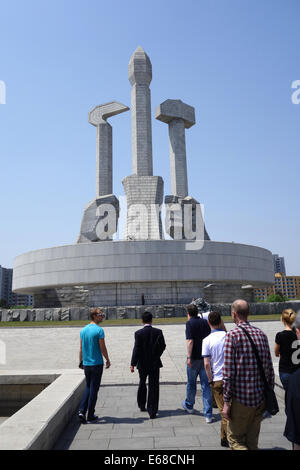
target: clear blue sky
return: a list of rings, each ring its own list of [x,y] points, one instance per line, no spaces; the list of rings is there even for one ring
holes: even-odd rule
[[[298,0],[150,0],[109,0],[2,0],[0,7],[0,78],[7,86],[6,105],[0,104],[0,197],[1,205],[0,264],[10,268],[16,255],[35,249],[74,243],[78,235],[84,207],[95,195],[95,128],[88,123],[87,114],[96,105],[115,99],[130,106],[130,85],[128,79],[128,62],[135,48],[140,44],[150,57],[153,69],[152,91],[152,117],[156,106],[166,99],[180,99],[195,107],[197,124],[186,133],[190,195],[204,203],[207,229],[213,240],[245,243],[264,247],[285,257],[288,274],[300,274],[299,232],[300,106],[292,103],[292,81],[300,79],[300,4]],[[111,118],[114,135],[114,193],[118,196],[124,194],[121,180],[131,173],[131,127],[130,112]],[[170,191],[168,137],[167,126],[152,118],[154,174],[163,176],[165,183],[165,195]]]

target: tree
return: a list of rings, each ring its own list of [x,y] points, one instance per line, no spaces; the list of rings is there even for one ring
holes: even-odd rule
[[[288,297],[284,296],[281,291],[276,291],[275,294],[271,294],[267,299],[267,302],[286,302],[288,299]]]
[[[5,299],[0,299],[0,308],[10,308],[10,307]]]

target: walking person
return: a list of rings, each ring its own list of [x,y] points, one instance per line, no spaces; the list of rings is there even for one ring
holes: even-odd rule
[[[293,443],[293,450],[300,450],[300,367],[299,369],[300,361],[300,353],[299,349],[294,351],[292,359],[294,363],[298,365],[298,369],[289,377],[289,382],[286,394],[286,409],[287,419],[285,428],[284,435],[287,439]],[[300,312],[298,312],[295,318],[294,327],[296,331],[298,341],[297,342],[299,347],[300,343]]]
[[[99,325],[103,320],[104,316],[100,308],[92,308],[90,311],[91,322],[80,331],[80,338],[79,367],[83,367],[86,380],[86,385],[79,408],[78,416],[80,421],[83,423],[96,423],[99,417],[95,415],[95,408],[103,371],[103,355],[106,361],[106,368],[110,368],[110,362],[105,344],[104,331]]]
[[[211,334],[204,339],[202,345],[202,353],[204,360],[204,365],[208,380],[211,387],[212,395],[221,414],[224,406],[223,395],[223,377],[224,355],[224,345],[226,333],[223,329],[223,323],[220,313],[212,311],[210,312],[207,320],[211,330]],[[229,447],[227,436],[227,420],[221,415],[222,418],[221,423],[221,446],[225,447]]]
[[[212,422],[212,397],[207,377],[204,366],[204,362],[202,354],[202,340],[210,334],[210,329],[206,320],[198,317],[198,310],[195,304],[189,304],[187,308],[186,336],[187,350],[187,377],[186,398],[182,403],[182,407],[189,413],[193,413],[197,388],[197,378],[199,375],[202,393],[203,411],[206,421],[208,424]]]
[[[280,357],[279,362],[279,376],[286,393],[288,388],[289,379],[292,373],[296,371],[299,367],[299,365],[293,363],[292,358],[295,351],[294,345],[298,343],[297,338],[296,332],[292,328],[296,316],[295,312],[291,309],[286,309],[282,311],[281,320],[285,328],[283,331],[277,333],[275,339],[275,345],[274,350],[276,357]]]
[[[231,450],[257,450],[261,422],[265,408],[264,387],[257,361],[250,342],[244,330],[250,335],[258,351],[268,384],[274,389],[274,371],[267,337],[263,331],[253,326],[248,322],[249,308],[248,303],[244,300],[238,299],[232,305],[232,317],[237,326],[228,332],[225,337],[224,352],[223,382],[224,388],[223,396],[224,400],[223,417],[228,420],[227,437]]]
[[[142,316],[143,328],[135,332],[135,340],[132,354],[130,370],[133,373],[136,366],[139,373],[139,385],[137,395],[137,402],[141,411],[148,411],[150,419],[155,419],[158,411],[159,397],[159,370],[163,366],[160,358],[166,346],[162,330],[152,327],[152,314],[146,311]],[[148,398],[146,382],[148,376]]]

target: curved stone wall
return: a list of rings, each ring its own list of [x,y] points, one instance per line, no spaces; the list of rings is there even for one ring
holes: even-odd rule
[[[225,242],[205,241],[201,250],[186,250],[187,243],[183,241],[169,240],[158,240],[156,241],[123,241],[88,243],[69,245],[33,251],[21,255],[16,258],[14,263],[13,290],[19,293],[36,293],[44,289],[50,289],[71,286],[94,285],[108,283],[156,283],[175,281],[187,282],[191,281],[204,282],[212,282],[260,285],[272,284],[274,279],[272,256],[271,252],[259,247]]]

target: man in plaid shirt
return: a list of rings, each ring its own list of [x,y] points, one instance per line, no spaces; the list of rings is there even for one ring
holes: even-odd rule
[[[249,333],[258,350],[268,383],[274,388],[274,371],[267,336],[258,328],[251,325],[247,320],[249,313],[249,307],[247,302],[243,300],[236,300],[232,305],[232,317],[237,326],[226,334],[224,347],[223,390],[224,402],[223,415],[228,421],[227,437],[232,450],[254,450],[258,448],[258,440],[261,422],[265,408],[263,388],[263,384],[255,356],[250,341],[239,325]]]

